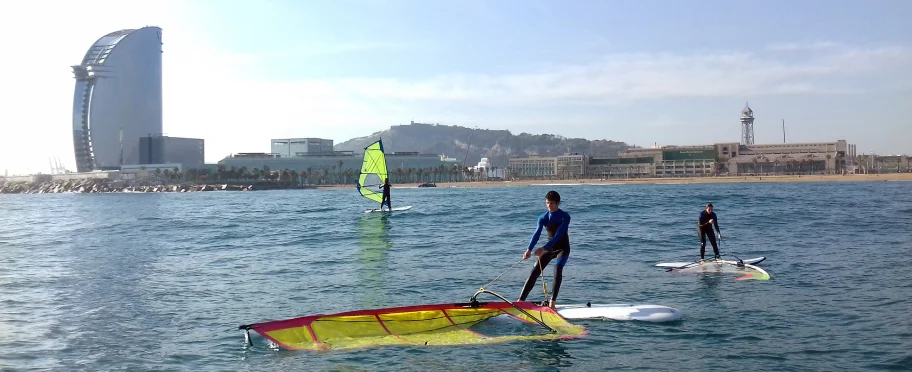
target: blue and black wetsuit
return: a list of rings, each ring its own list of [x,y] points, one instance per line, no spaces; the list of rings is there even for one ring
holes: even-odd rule
[[[524,301],[535,284],[543,269],[553,259],[557,259],[554,275],[554,280],[551,299],[556,300],[560,288],[562,277],[562,269],[569,259],[570,251],[568,228],[571,219],[569,214],[559,208],[556,212],[545,212],[538,218],[536,230],[529,243],[528,250],[532,250],[540,237],[543,227],[547,232],[549,240],[543,247],[544,251],[540,258],[540,262],[536,262],[524,286],[519,300]]]
[[[698,232],[700,236],[701,242],[700,255],[702,260],[704,258],[706,241],[706,238],[709,237],[716,258],[720,257],[715,234],[713,231],[713,226],[716,232],[720,232],[718,225],[718,220],[715,212],[707,213],[705,209],[700,213],[698,227]],[[710,226],[709,221],[713,219],[712,226]]]

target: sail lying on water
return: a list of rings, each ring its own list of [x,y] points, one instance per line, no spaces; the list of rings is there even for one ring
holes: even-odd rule
[[[365,148],[361,170],[357,186],[359,193],[363,196],[378,203],[382,201],[383,190],[381,187],[388,176],[387,163],[385,157],[382,140],[378,140]]]
[[[430,346],[488,344],[519,340],[549,340],[581,337],[587,333],[584,327],[570,323],[552,309],[529,302],[476,302],[472,303],[431,304],[345,312],[325,315],[317,315],[245,325],[241,329],[254,331],[286,350],[304,350],[319,351],[333,349],[354,349],[376,346],[409,345],[426,345]],[[502,314],[529,324],[536,323],[547,325],[553,332],[541,334],[486,335],[470,329],[472,326]]]

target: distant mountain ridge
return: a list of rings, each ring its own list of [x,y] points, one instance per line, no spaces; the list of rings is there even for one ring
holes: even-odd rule
[[[571,138],[550,134],[535,135],[526,133],[515,135],[507,130],[476,129],[452,125],[414,123],[393,126],[386,130],[339,143],[334,146],[335,151],[352,151],[359,152],[378,139],[382,138],[385,152],[414,152],[434,154],[443,154],[457,159],[461,163],[467,166],[473,166],[479,162],[482,157],[487,157],[494,167],[504,167],[508,165],[510,157],[520,157],[532,155],[549,156],[561,155],[568,152],[581,152],[591,156],[614,156],[630,147],[626,143],[610,140],[589,140],[581,138]]]

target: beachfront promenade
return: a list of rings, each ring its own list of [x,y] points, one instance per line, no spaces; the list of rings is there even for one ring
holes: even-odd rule
[[[693,184],[771,182],[865,182],[888,181],[912,181],[912,173],[888,173],[882,174],[828,175],[748,176],[716,177],[646,178],[616,179],[541,180],[487,181],[437,182],[435,187],[442,188],[509,187],[545,185],[609,185],[640,184]],[[313,185],[302,185],[298,184],[258,182],[241,185],[233,183],[214,182],[206,184],[188,183],[162,183],[155,185],[144,185],[140,186],[124,185],[116,181],[93,179],[78,181],[73,180],[67,181],[62,180],[34,183],[18,183],[0,182],[0,194],[9,193],[50,193],[73,192],[79,193],[116,192],[181,192],[204,191],[242,191],[288,189],[344,189],[353,188],[355,184]],[[394,183],[393,188],[416,188],[422,183]]]
[[[912,181],[912,173],[890,173],[886,174],[861,174],[839,175],[816,175],[750,176],[715,177],[646,178],[616,179],[543,180],[486,181],[472,182],[437,182],[436,187],[498,187],[521,186],[550,185],[596,185],[629,184],[693,184],[726,183],[767,182],[836,182],[891,181]],[[418,187],[419,183],[393,184],[394,188]],[[319,188],[350,188],[350,185],[332,185]]]

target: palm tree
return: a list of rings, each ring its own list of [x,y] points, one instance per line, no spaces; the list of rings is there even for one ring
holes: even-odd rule
[[[292,186],[296,186],[299,184],[299,180],[298,178],[299,174],[296,170],[292,170],[288,173],[290,173],[291,183]]]
[[[457,175],[458,173],[458,165],[454,164],[453,166],[449,168],[448,173],[449,171],[449,177],[450,182],[457,181],[458,179]]]
[[[338,169],[337,167],[340,176],[342,175],[343,171],[343,164],[344,164],[343,160],[338,160]],[[344,182],[339,182],[342,183]]]

